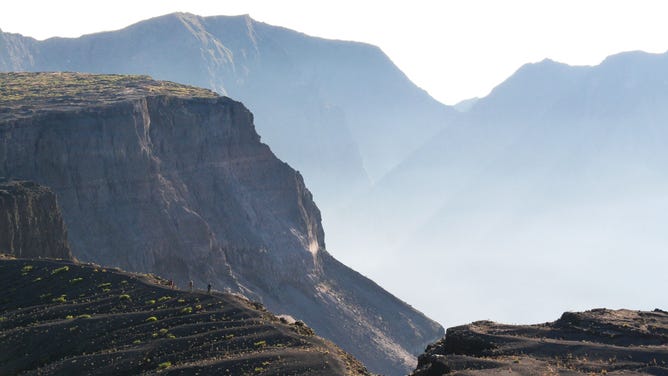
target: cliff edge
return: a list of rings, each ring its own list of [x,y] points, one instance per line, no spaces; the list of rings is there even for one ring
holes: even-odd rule
[[[36,258],[40,257],[72,260],[72,254],[68,245],[67,234],[55,196],[51,190],[32,182],[0,178],[0,253],[8,254],[19,257]]]
[[[255,131],[252,114],[240,103],[206,90],[151,79],[145,76],[97,75],[70,73],[0,73],[0,162],[0,175],[21,176],[49,186],[57,193],[75,257],[132,271],[155,272],[185,287],[191,279],[199,288],[211,283],[215,289],[241,293],[264,304],[270,311],[298,318],[364,362],[372,371],[392,375],[405,374],[415,366],[415,354],[443,333],[440,326],[367,279],[336,261],[326,250],[320,214],[300,174],[274,156]]]

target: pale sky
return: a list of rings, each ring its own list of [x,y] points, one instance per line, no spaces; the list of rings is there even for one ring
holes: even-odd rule
[[[54,36],[74,37],[93,32],[118,29],[144,19],[177,11],[188,12],[204,16],[250,14],[254,19],[321,37],[367,42],[378,46],[419,86],[444,103],[453,104],[466,98],[484,96],[523,64],[548,58],[575,65],[596,65],[608,55],[629,50],[660,52],[668,51],[668,23],[665,19],[668,2],[648,0],[619,1],[611,0],[546,1],[536,0],[421,0],[405,1],[347,0],[325,1],[303,0],[154,0],[79,1],[75,0],[1,0],[0,5],[0,29],[42,39]]]

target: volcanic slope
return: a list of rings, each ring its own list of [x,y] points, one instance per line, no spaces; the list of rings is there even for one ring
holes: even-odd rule
[[[587,312],[566,312],[555,322],[536,325],[505,325],[487,321],[481,321],[448,329],[445,338],[427,348],[426,353],[419,358],[419,366],[412,376],[469,375],[588,375],[597,374],[620,375],[668,375],[668,312],[657,309],[651,312],[624,310],[595,309]]]
[[[291,324],[270,314],[259,305],[234,295],[215,292],[208,294],[203,291],[189,292],[171,289],[160,278],[64,261],[4,258],[0,259],[0,286],[4,287],[0,300],[0,374],[52,374],[125,375],[163,373],[167,374],[296,375],[365,375],[369,374],[358,361],[331,343],[314,335],[311,329],[298,322]]]

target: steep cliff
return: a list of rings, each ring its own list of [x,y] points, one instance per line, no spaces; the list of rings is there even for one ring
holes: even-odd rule
[[[501,373],[513,375],[585,375],[600,374],[623,375],[668,375],[668,312],[657,309],[651,312],[624,310],[595,309],[587,312],[565,312],[560,319],[550,323],[534,325],[505,325],[487,321],[481,321],[448,329],[445,338],[429,346],[424,354],[420,356],[418,367],[412,376],[471,375],[497,375]]]
[[[72,259],[72,255],[68,244],[66,231],[55,196],[52,191],[47,188],[28,181],[17,181],[0,178],[0,252],[20,257],[27,257],[34,258],[41,257],[65,259]]]
[[[59,198],[75,255],[81,259],[134,270],[156,272],[183,285],[192,279],[198,287],[212,282],[214,288],[240,292],[263,302],[273,312],[290,314],[309,323],[318,333],[330,338],[378,372],[400,375],[413,365],[419,349],[442,333],[441,327],[362,276],[339,263],[326,252],[319,212],[299,173],[277,159],[254,131],[252,115],[242,104],[209,91],[132,76],[101,76],[78,74],[13,74],[0,74],[0,109],[0,174],[30,178],[53,188]]]

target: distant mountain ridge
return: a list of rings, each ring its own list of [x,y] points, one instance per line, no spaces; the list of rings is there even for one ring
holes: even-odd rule
[[[640,308],[658,305],[655,287],[666,283],[659,268],[641,260],[665,260],[665,235],[658,224],[666,221],[667,154],[665,142],[668,138],[668,55],[631,52],[611,56],[597,66],[570,66],[549,60],[524,66],[389,173],[369,193],[350,203],[348,226],[339,227],[360,245],[355,251],[381,249],[383,255],[412,255],[395,263],[387,260],[383,274],[418,268],[422,271],[409,284],[374,274],[373,278],[400,297],[427,283],[453,299],[450,303],[463,308],[459,312],[433,306],[431,295],[412,295],[414,304],[448,324],[467,322],[482,312],[509,322],[535,322],[555,311],[595,306],[631,306]],[[546,301],[532,313],[521,309],[522,302],[540,296]],[[531,279],[530,287],[509,295],[505,293]],[[644,272],[627,278],[629,265]],[[367,257],[377,259],[380,252]]]
[[[53,38],[43,41],[6,33],[0,34],[0,71],[72,71],[101,73],[148,74],[154,77],[208,88],[242,101],[254,112],[259,132],[278,155],[303,173],[322,207],[335,207],[380,177],[441,128],[455,111],[439,103],[413,84],[377,47],[360,43],[337,41],[311,37],[291,30],[258,22],[247,16],[201,17],[185,13],[175,13],[144,21],[117,31],[86,35],[79,38]]]

